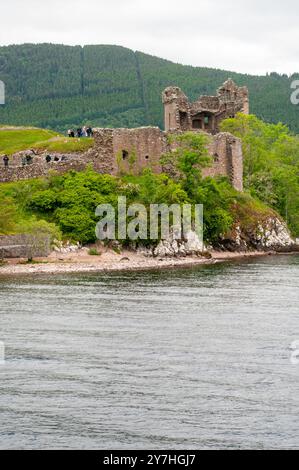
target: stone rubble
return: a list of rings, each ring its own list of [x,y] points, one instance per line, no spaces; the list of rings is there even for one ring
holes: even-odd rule
[[[160,240],[157,246],[148,248],[139,248],[139,253],[146,257],[153,257],[158,258],[195,256],[201,256],[207,252],[207,250],[203,243],[198,236],[194,231],[190,231],[186,234],[184,238],[178,238],[178,234],[175,228],[172,227],[168,238],[164,240]]]
[[[76,244],[72,244],[72,243],[68,241],[64,243],[60,241],[56,240],[55,239],[53,248],[54,252],[62,254],[73,253],[77,252],[78,251],[82,248],[80,243],[78,241]]]

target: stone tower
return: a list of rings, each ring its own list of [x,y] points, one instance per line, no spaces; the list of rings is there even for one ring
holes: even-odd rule
[[[191,104],[186,96],[179,87],[169,87],[165,89],[162,95],[162,99],[164,106],[164,113],[165,131],[171,131],[202,130],[212,134],[216,134],[220,131],[219,127],[222,120],[230,117],[234,117],[239,112],[249,115],[249,104],[248,91],[247,87],[239,87],[229,78],[217,91],[217,96],[202,96],[196,101]]]

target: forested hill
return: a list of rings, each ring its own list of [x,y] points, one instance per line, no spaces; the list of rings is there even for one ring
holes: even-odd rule
[[[44,44],[36,45],[26,44],[13,46],[0,47],[0,78],[6,85],[6,105],[0,107],[0,124],[29,125],[60,130],[88,123],[94,126],[131,127],[146,125],[157,125],[163,128],[163,111],[161,101],[161,92],[168,85],[179,85],[192,101],[202,94],[214,94],[216,89],[229,77],[233,78],[238,85],[247,85],[250,92],[250,111],[266,121],[273,122],[281,121],[299,134],[299,106],[292,105],[290,101],[290,83],[299,76],[290,77],[274,73],[259,77],[212,69],[179,65],[165,60],[117,46],[71,46]]]

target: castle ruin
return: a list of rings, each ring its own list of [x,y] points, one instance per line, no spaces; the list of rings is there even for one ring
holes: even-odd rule
[[[236,114],[240,112],[245,114],[249,114],[249,106],[248,91],[247,87],[238,87],[230,78],[218,89],[216,96],[202,96],[196,101],[191,104],[186,96],[179,87],[169,87],[164,90],[162,97],[164,108],[164,113],[165,131],[183,131],[200,130],[212,134],[216,134],[220,132],[219,126],[222,120],[235,117]]]
[[[98,128],[94,129],[94,146],[85,153],[64,156],[63,161],[46,163],[42,154],[35,157],[32,165],[24,167],[20,165],[1,170],[0,181],[10,181],[47,175],[49,171],[54,169],[62,173],[72,169],[80,171],[89,163],[93,164],[95,171],[115,175],[129,173],[140,174],[144,168],[150,168],[157,173],[165,171],[160,162],[161,156],[171,150],[171,145],[168,138],[170,134],[179,133],[186,131],[203,132],[210,134],[208,149],[212,159],[212,165],[202,170],[203,177],[220,175],[228,177],[233,187],[239,191],[243,190],[243,160],[241,140],[229,133],[220,132],[220,124],[223,119],[235,116],[238,112],[249,114],[249,108],[248,91],[246,87],[239,87],[229,78],[218,90],[216,96],[202,96],[192,104],[179,87],[167,87],[162,94],[162,101],[164,105],[165,131],[161,130],[157,127],[144,127],[132,129],[121,129]]]

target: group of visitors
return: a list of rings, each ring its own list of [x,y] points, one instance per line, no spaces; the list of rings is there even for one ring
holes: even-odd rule
[[[78,128],[76,131],[76,133],[73,129],[69,129],[67,133],[68,133],[68,136],[72,138],[77,137],[81,138],[82,137],[91,137],[93,134],[92,128],[84,126],[83,128]]]

